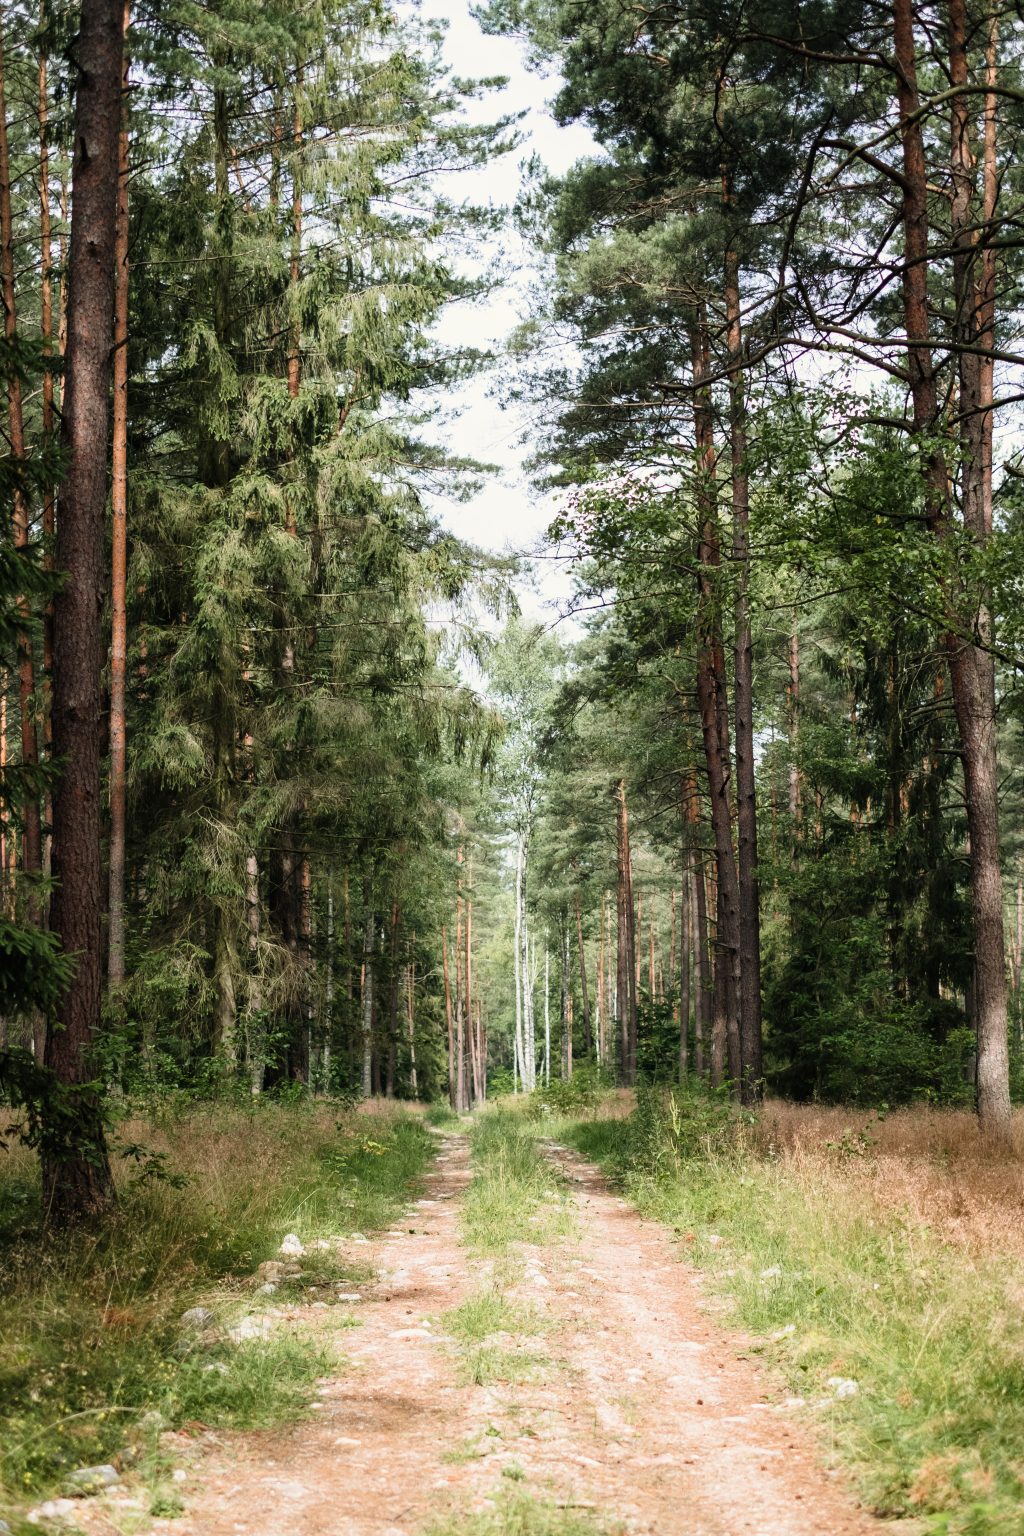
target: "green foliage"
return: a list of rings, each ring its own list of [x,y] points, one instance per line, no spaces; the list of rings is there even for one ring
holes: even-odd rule
[[[537,1087],[528,1099],[524,1112],[530,1121],[542,1121],[548,1118],[573,1118],[584,1112],[594,1113],[613,1085],[614,1080],[608,1072],[591,1062],[585,1062],[574,1069],[573,1076],[567,1080],[555,1078],[548,1084]]]

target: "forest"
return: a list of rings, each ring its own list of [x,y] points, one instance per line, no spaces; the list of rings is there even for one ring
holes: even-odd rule
[[[1024,1533],[1024,1345],[1019,1326],[1024,1190],[1024,340],[1024,12],[999,0],[301,0],[9,0],[0,6],[0,294],[3,311],[0,483],[10,512],[0,556],[0,1532],[487,1536],[863,1532],[891,1522],[915,1536]],[[501,499],[493,453],[511,433],[518,501]],[[485,408],[504,425],[492,444],[472,423]],[[488,317],[516,311],[497,343]]]

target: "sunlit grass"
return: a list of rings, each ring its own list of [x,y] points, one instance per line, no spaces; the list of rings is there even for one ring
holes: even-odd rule
[[[663,1123],[665,1156],[651,1173],[634,1154],[638,1125],[621,1121],[579,1125],[568,1134],[582,1152],[625,1174],[626,1188],[642,1212],[674,1228],[686,1258],[707,1270],[738,1323],[761,1339],[760,1350],[828,1432],[836,1455],[854,1467],[870,1505],[882,1515],[928,1517],[928,1529],[963,1536],[1024,1534],[1024,1336],[1019,1325],[1024,1288],[992,1216],[1001,1179],[1007,1222],[1013,1222],[1020,1172],[1015,1162],[985,1146],[953,1115],[942,1138],[941,1116],[926,1111],[916,1128],[910,1111],[896,1128],[809,1110],[800,1134],[800,1111],[769,1109],[754,1127],[733,1129],[685,1160],[673,1159],[669,1117]],[[944,1215],[954,1206],[947,1184],[968,1200],[972,1167],[986,1200],[991,1241],[964,1242],[944,1229]],[[650,1116],[641,1133],[650,1139]]]
[[[598,1509],[570,1507],[523,1494],[515,1494],[495,1501],[493,1508],[480,1512],[453,1513],[428,1526],[426,1536],[618,1536],[625,1529],[620,1523],[607,1520]]]
[[[471,1247],[483,1255],[504,1254],[515,1243],[543,1244],[570,1235],[575,1228],[566,1188],[538,1147],[536,1134],[522,1116],[503,1107],[490,1110],[480,1117],[473,1130],[473,1177],[467,1195],[464,1218],[466,1236]]]
[[[0,1356],[0,1491],[9,1501],[58,1487],[69,1469],[112,1459],[131,1441],[148,1446],[155,1430],[189,1422],[237,1426],[268,1424],[302,1410],[313,1382],[340,1358],[296,1324],[275,1324],[268,1337],[232,1342],[227,1330],[245,1309],[261,1312],[332,1295],[332,1288],[366,1279],[366,1267],[342,1262],[333,1248],[303,1256],[300,1277],[285,1277],[274,1294],[260,1295],[252,1277],[260,1262],[277,1257],[282,1238],[291,1231],[307,1243],[385,1228],[409,1201],[436,1141],[414,1117],[343,1115],[328,1106],[194,1106],[157,1122],[130,1125],[126,1140],[142,1142],[167,1156],[167,1166],[188,1180],[182,1189],[160,1181],[133,1182],[130,1166],[118,1167],[119,1203],[110,1220],[69,1234],[44,1236],[35,1228],[36,1174],[28,1153],[8,1152],[0,1165],[0,1293],[3,1297]],[[213,1317],[197,1339],[182,1327],[182,1312],[198,1305]]]

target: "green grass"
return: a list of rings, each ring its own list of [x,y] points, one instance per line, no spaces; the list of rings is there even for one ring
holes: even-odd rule
[[[424,1117],[426,1123],[440,1129],[450,1129],[457,1128],[460,1124],[460,1118],[446,1103],[436,1103],[430,1105],[425,1112]]]
[[[535,1307],[511,1299],[496,1287],[477,1294],[443,1315],[443,1323],[447,1332],[463,1343],[478,1343],[497,1333],[534,1335],[545,1331],[551,1324]]]
[[[497,1106],[479,1117],[472,1132],[473,1174],[465,1203],[464,1222],[468,1244],[481,1255],[503,1255],[516,1243],[543,1244],[571,1234],[575,1227],[565,1186],[539,1150],[535,1133],[521,1116]]]
[[[731,1300],[734,1319],[761,1339],[761,1350],[830,1433],[836,1455],[854,1468],[871,1507],[885,1516],[921,1516],[926,1530],[968,1536],[1022,1536],[1024,1525],[1024,1340],[1020,1327],[1021,1286],[1008,1260],[942,1243],[920,1213],[901,1207],[833,1152],[797,1158],[761,1157],[718,1120],[718,1132],[680,1138],[665,1115],[658,1149],[649,1105],[631,1122],[582,1123],[569,1133],[577,1148],[618,1174],[640,1210],[676,1230],[687,1258],[710,1272],[717,1293]],[[837,1397],[837,1379],[857,1382],[856,1395]]]
[[[338,1357],[301,1330],[281,1325],[267,1338],[232,1344],[223,1331],[247,1307],[261,1312],[296,1299],[329,1299],[331,1285],[365,1281],[367,1268],[341,1263],[334,1252],[309,1252],[300,1262],[303,1277],[287,1281],[276,1295],[258,1296],[250,1278],[261,1261],[275,1257],[283,1237],[293,1231],[305,1242],[386,1228],[407,1203],[435,1149],[435,1140],[414,1117],[338,1116],[331,1108],[269,1105],[249,1107],[203,1106],[161,1123],[131,1126],[131,1138],[165,1152],[169,1166],[187,1177],[183,1189],[156,1180],[133,1180],[121,1166],[118,1208],[108,1221],[67,1235],[44,1236],[34,1229],[35,1173],[27,1154],[11,1152],[0,1165],[0,1293],[4,1300],[0,1359],[0,1504],[58,1489],[68,1470],[114,1458],[132,1443],[144,1455],[159,1429],[190,1422],[239,1427],[268,1424],[303,1411],[313,1384]],[[180,1314],[198,1304],[215,1314],[205,1340],[189,1349]]]
[[[510,1494],[496,1501],[494,1508],[483,1512],[453,1513],[428,1526],[426,1536],[617,1536],[625,1529],[618,1523],[608,1523],[597,1510],[565,1507],[548,1501],[531,1498],[526,1494]]]
[[[455,1339],[460,1349],[459,1371],[462,1378],[475,1385],[515,1384],[531,1380],[551,1364],[550,1358],[529,1347],[533,1340],[548,1330],[550,1323],[536,1307],[511,1299],[499,1288],[493,1287],[469,1298],[458,1307],[443,1315],[442,1321],[447,1333]]]

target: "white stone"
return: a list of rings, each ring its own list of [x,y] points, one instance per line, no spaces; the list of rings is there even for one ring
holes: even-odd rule
[[[305,1251],[303,1244],[296,1234],[292,1233],[285,1236],[280,1246],[279,1252],[286,1257],[301,1257]]]
[[[832,1389],[836,1398],[840,1400],[853,1398],[859,1394],[859,1383],[853,1379],[838,1377],[830,1377],[826,1384]]]
[[[72,1472],[67,1479],[68,1483],[85,1494],[92,1494],[117,1484],[120,1480],[120,1475],[110,1463],[79,1468]]]
[[[189,1309],[181,1315],[181,1323],[189,1329],[202,1330],[211,1326],[215,1320],[214,1315],[209,1309],[200,1306]]]
[[[47,1501],[29,1512],[26,1518],[29,1524],[37,1525],[43,1521],[61,1520],[75,1513],[78,1507],[77,1501],[67,1498],[61,1498]]]
[[[228,1330],[228,1336],[233,1342],[237,1343],[266,1338],[273,1329],[273,1320],[265,1316],[250,1316],[244,1318],[236,1325]]]

